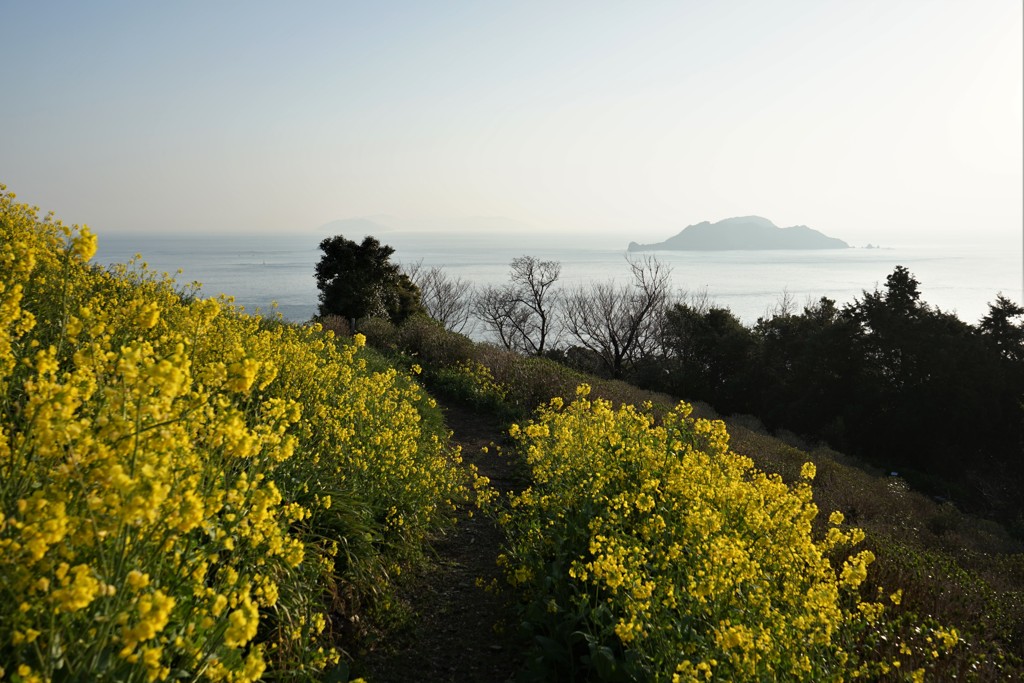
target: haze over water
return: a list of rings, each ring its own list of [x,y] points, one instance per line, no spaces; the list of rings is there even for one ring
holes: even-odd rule
[[[729,308],[744,322],[752,325],[787,292],[798,307],[825,295],[844,304],[881,285],[896,265],[905,265],[920,281],[923,300],[946,311],[955,311],[965,322],[976,323],[999,292],[1016,301],[1020,296],[1021,270],[1020,253],[983,244],[867,249],[777,251],[649,252],[671,267],[674,288],[693,294],[706,292],[712,303]],[[180,268],[179,284],[201,281],[205,297],[226,293],[247,309],[269,311],[274,300],[284,318],[301,323],[315,314],[318,301],[313,269],[320,256],[318,244],[322,236],[305,235],[286,238],[267,236],[245,238],[223,237],[150,238],[145,236],[111,236],[101,240],[97,263],[125,262],[140,252],[151,269],[173,273]],[[441,266],[452,277],[474,285],[501,284],[507,280],[509,262],[514,257],[526,254],[563,263],[560,286],[569,287],[607,279],[628,282],[627,255],[624,240],[597,239],[586,243],[568,234],[541,240],[515,235],[479,235],[408,232],[392,232],[377,237],[397,250],[392,259],[407,264],[421,261],[424,266]]]

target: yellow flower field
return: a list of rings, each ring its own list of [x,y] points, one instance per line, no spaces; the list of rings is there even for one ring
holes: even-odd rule
[[[364,339],[339,340],[316,325],[298,326],[250,315],[131,263],[108,271],[91,264],[97,238],[86,228],[69,227],[22,204],[0,185],[0,681],[320,680],[332,673],[343,680],[355,625],[374,602],[384,605],[391,580],[463,501],[494,496],[471,468],[464,468],[439,427],[425,423],[433,403],[412,377],[389,367],[363,348]],[[789,680],[926,680],[946,651],[962,646],[958,632],[933,622],[893,625],[891,614],[904,598],[901,586],[877,586],[863,534],[836,512],[819,525],[812,490],[816,467],[808,462],[795,485],[754,468],[751,460],[731,451],[723,423],[692,418],[685,403],[656,422],[646,410],[591,399],[584,384],[570,405],[557,398],[512,433],[531,470],[532,487],[510,497],[501,518],[510,539],[500,562],[524,599],[524,620],[533,630],[532,672],[537,679],[678,681]],[[447,380],[469,385],[478,401],[501,398],[505,390],[485,366],[466,364]]]
[[[841,513],[832,514],[825,538],[816,539],[811,527],[818,511],[811,497],[815,466],[807,462],[797,485],[788,486],[777,476],[755,470],[751,460],[730,451],[723,423],[690,418],[690,406],[681,404],[659,422],[630,405],[615,410],[607,401],[589,399],[585,384],[568,407],[557,397],[531,423],[511,429],[532,470],[533,486],[510,499],[510,511],[502,517],[510,538],[508,553],[499,559],[511,581],[527,596],[526,620],[533,624],[546,676],[606,680],[706,681],[833,680],[892,678],[923,679],[926,669],[880,658],[865,644],[884,631],[885,600],[898,604],[899,592],[875,602],[862,598],[861,589],[874,556],[867,550],[850,550],[865,538],[859,529],[846,527]],[[946,649],[956,646],[956,631],[921,629]]]
[[[204,299],[142,269],[125,266],[112,273],[89,264],[97,239],[87,228],[70,228],[20,203],[0,185],[0,680],[37,681],[70,679],[148,681],[175,678],[253,682],[263,676],[316,680],[344,655],[337,617],[346,617],[387,582],[389,573],[468,495],[466,477],[438,434],[423,428],[419,407],[430,401],[407,375],[368,368],[359,339],[344,346],[316,326],[301,327],[239,314],[227,301]]]

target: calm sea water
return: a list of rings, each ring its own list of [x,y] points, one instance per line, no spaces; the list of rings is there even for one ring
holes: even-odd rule
[[[825,295],[844,304],[883,284],[896,265],[906,266],[920,281],[923,300],[975,324],[999,292],[1016,301],[1021,301],[1022,259],[1020,247],[1000,249],[990,246],[951,246],[947,245],[817,251],[654,252],[660,260],[671,266],[674,288],[692,293],[705,292],[718,305],[727,306],[746,323],[753,323],[787,293],[799,306]],[[273,301],[286,319],[301,323],[316,313],[317,293],[313,273],[320,254],[318,245],[323,236],[200,236],[160,237],[101,234],[97,263],[124,263],[138,253],[153,271],[175,273],[178,283],[201,282],[203,295],[229,294],[248,311],[269,312]],[[628,237],[615,244],[593,242],[581,237],[396,233],[378,235],[381,241],[396,248],[395,261],[445,267],[451,276],[478,285],[505,283],[511,258],[525,254],[562,262],[561,284],[568,286],[599,280],[628,281],[629,271],[624,247]]]

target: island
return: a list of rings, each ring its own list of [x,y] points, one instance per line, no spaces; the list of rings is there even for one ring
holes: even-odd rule
[[[688,226],[678,234],[660,243],[648,244],[629,243],[628,251],[688,250],[692,251],[739,250],[832,249],[847,249],[851,246],[840,239],[829,237],[818,231],[803,225],[780,228],[766,218],[755,216],[727,218],[712,224],[707,221]]]

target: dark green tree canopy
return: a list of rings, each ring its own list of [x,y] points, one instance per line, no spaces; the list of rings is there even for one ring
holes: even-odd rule
[[[394,252],[393,248],[370,236],[365,237],[361,244],[338,235],[323,240],[319,245],[323,255],[316,267],[315,275],[319,292],[319,315],[338,315],[348,319],[360,319],[370,317],[382,317],[397,323],[421,309],[418,289],[390,258]]]
[[[720,409],[731,410],[743,399],[736,393],[744,391],[737,381],[746,373],[755,342],[753,335],[728,308],[713,306],[705,308],[679,303],[667,310],[664,328],[664,344],[674,362],[679,385],[672,390],[681,395],[713,398]]]
[[[1000,295],[976,327],[923,301],[918,280],[906,267],[896,266],[883,285],[840,308],[828,297],[807,305],[801,314],[785,308],[761,319],[749,330],[727,310],[705,305],[670,307],[665,316],[663,354],[648,386],[691,400],[708,400],[719,410],[756,415],[769,429],[785,428],[807,437],[825,439],[833,447],[902,475],[914,486],[955,501],[961,505],[1020,525],[1024,511],[1024,307]]]
[[[1005,359],[1016,362],[1024,362],[1024,325],[1013,320],[1024,318],[1024,308],[1005,297],[1000,292],[995,302],[989,304],[989,312],[980,322],[980,331],[985,338],[999,353]]]

